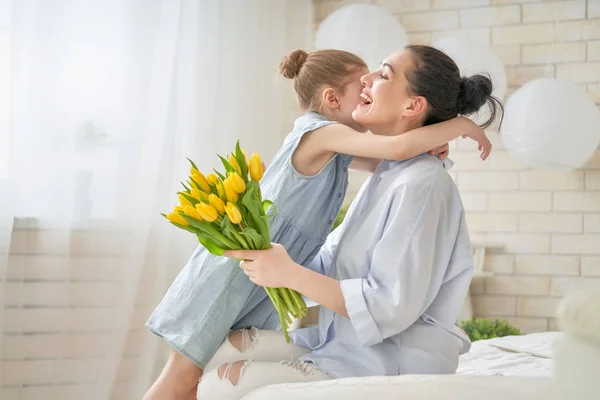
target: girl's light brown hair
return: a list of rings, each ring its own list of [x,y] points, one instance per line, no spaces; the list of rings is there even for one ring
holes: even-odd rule
[[[362,68],[367,68],[366,63],[359,57],[346,51],[329,49],[316,51],[309,53],[301,49],[297,49],[286,55],[279,65],[279,73],[289,79],[293,79],[294,88],[298,97],[300,107],[307,111],[320,111],[321,105],[320,90],[326,87],[330,87],[343,93],[345,85],[349,83],[348,75]]]

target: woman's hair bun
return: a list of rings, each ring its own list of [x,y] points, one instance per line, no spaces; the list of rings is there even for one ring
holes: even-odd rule
[[[480,74],[469,77],[464,77],[462,78],[458,101],[458,110],[460,115],[467,115],[475,113],[489,100],[493,89],[491,78]]]

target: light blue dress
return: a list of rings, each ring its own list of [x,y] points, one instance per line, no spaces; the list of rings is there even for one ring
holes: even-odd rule
[[[252,326],[262,329],[280,329],[279,318],[263,288],[253,284],[239,267],[239,261],[213,255],[199,246],[150,317],[147,324],[154,333],[162,337],[178,352],[188,358],[202,369],[209,362],[231,329],[238,329]],[[317,113],[308,113],[297,119],[293,129],[286,138],[282,147],[268,167],[261,182],[263,198],[273,201],[277,208],[277,214],[270,222],[272,241],[283,245],[295,262],[308,266],[324,243],[340,209],[348,186],[348,168],[353,156],[338,154],[315,176],[307,177],[298,173],[292,165],[291,158],[303,135],[334,122]]]
[[[318,326],[297,330],[290,335],[295,343],[313,350],[299,359],[309,362],[335,378],[384,375],[455,373],[459,354],[468,351],[470,344],[468,336],[455,325],[472,277],[474,266],[462,202],[456,187],[440,160],[432,156],[424,155],[402,162],[383,161],[362,188],[345,217],[344,223],[333,232],[309,268],[339,280],[349,319],[321,307]]]

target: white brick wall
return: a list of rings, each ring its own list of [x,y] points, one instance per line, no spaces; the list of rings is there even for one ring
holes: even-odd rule
[[[585,42],[569,42],[565,43],[539,44],[521,46],[523,57],[523,64],[542,64],[555,63],[578,62],[584,62],[586,59],[586,46]]]
[[[588,2],[588,9],[587,7],[588,18],[595,18],[600,17],[600,0],[587,0]]]
[[[492,156],[485,162],[480,161],[473,142],[460,139],[451,144],[451,157],[456,162],[451,174],[460,189],[467,214],[467,221],[473,238],[504,244],[504,251],[487,255],[485,269],[494,273],[492,277],[474,280],[473,287],[476,315],[507,319],[527,332],[555,329],[554,310],[559,299],[569,291],[580,287],[597,285],[600,280],[600,149],[582,170],[563,173],[542,172],[524,168],[506,152],[497,133],[490,130],[489,135],[495,146]],[[540,77],[556,77],[582,85],[600,105],[600,0],[400,0],[373,0],[368,2],[380,5],[396,15],[408,31],[411,43],[429,44],[436,39],[459,33],[491,46],[505,63],[510,93],[528,81]],[[330,11],[350,1],[316,0],[317,22],[321,21]],[[351,193],[355,192],[364,177],[352,180]]]
[[[454,11],[434,11],[436,12],[405,14],[401,17],[402,24],[408,32],[417,31],[437,31],[441,30],[454,29],[458,28],[458,14]]]
[[[521,5],[522,9],[522,23],[526,24],[540,22],[552,22],[562,20],[572,20],[585,19],[586,11],[586,0],[573,0],[571,1],[558,1],[542,3],[525,4]]]
[[[517,5],[510,5],[512,6],[494,7],[488,7],[466,8],[459,10],[459,12],[461,27],[468,28],[485,27],[501,25],[507,24],[506,25],[519,23],[521,18],[521,8]]]
[[[492,27],[492,41],[493,45],[513,45],[537,43],[546,43],[552,40],[554,29],[554,24],[532,24],[530,25],[521,25],[497,27]]]
[[[169,263],[162,257],[158,257],[150,242],[139,280],[131,283],[126,272],[132,267],[125,249],[128,237],[121,232],[105,228],[80,230],[52,230],[40,229],[27,222],[17,221],[14,228],[8,257],[0,256],[0,269],[6,268],[6,281],[1,283],[4,309],[0,326],[1,345],[0,368],[3,374],[0,395],[1,400],[88,398],[90,390],[97,390],[96,381],[112,366],[108,356],[117,340],[125,339],[126,343],[117,376],[118,384],[111,399],[131,399],[130,393],[133,377],[150,362],[155,363],[151,353],[142,352],[142,345],[149,341],[160,342],[143,325],[168,284],[173,278],[195,245],[187,235],[178,236],[185,251],[170,249]],[[136,284],[135,302],[129,322],[129,331],[116,333],[111,330],[122,311],[120,307],[127,303],[124,288]],[[165,272],[165,265],[174,268]],[[0,243],[0,249],[6,241],[5,237]]]
[[[600,257],[595,257],[581,256],[581,276],[588,277],[600,277]]]

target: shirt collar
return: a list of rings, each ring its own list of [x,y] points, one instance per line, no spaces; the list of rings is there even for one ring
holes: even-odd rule
[[[450,159],[440,160],[435,156],[433,156],[428,153],[425,153],[407,160],[398,161],[382,160],[378,165],[375,170],[373,174],[375,181],[379,181],[389,174],[388,172],[397,168],[401,169],[411,164],[415,160],[421,158],[425,158],[430,157],[435,158],[438,162],[442,163],[442,165],[447,171],[453,166],[453,162]]]
[[[435,156],[433,156],[428,153],[424,153],[420,155],[407,160],[395,161],[383,160],[378,167],[382,172],[396,167],[416,159],[421,158],[430,157],[434,157],[440,161],[445,169],[448,170],[454,165],[453,161],[448,158],[444,160],[440,160]]]

